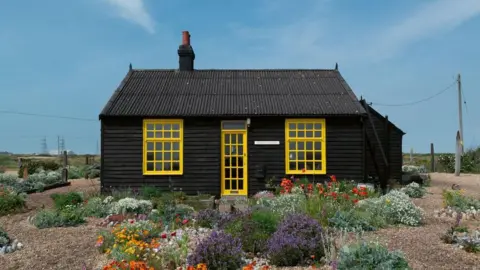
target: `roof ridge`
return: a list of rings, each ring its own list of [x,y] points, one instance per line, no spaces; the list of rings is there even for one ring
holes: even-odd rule
[[[329,71],[338,72],[338,70],[332,69],[196,69],[192,71],[188,71],[188,72],[192,72],[213,71],[226,71],[230,72],[235,71],[241,72],[242,71],[253,71],[272,72],[276,72],[281,71],[286,72],[286,71],[290,72],[294,72],[296,71],[300,72],[311,71]],[[149,72],[162,71],[168,71],[175,72],[173,71],[181,72],[177,69],[143,69],[135,68],[131,70],[134,71]]]

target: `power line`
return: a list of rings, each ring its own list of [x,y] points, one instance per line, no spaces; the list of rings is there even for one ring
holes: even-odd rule
[[[8,114],[23,115],[40,117],[53,118],[64,119],[82,121],[99,121],[95,119],[83,118],[74,117],[55,115],[42,114],[34,113],[30,113],[14,111],[2,110],[0,110],[0,113]]]
[[[421,99],[413,102],[404,103],[396,104],[388,104],[372,102],[373,105],[384,106],[398,107],[402,106],[406,106],[415,105],[432,99],[442,94],[457,84],[457,83],[456,79],[452,84],[433,95],[426,98]]]

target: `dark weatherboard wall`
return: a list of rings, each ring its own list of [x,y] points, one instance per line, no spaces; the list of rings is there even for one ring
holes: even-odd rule
[[[221,159],[221,120],[231,119],[207,118],[184,118],[184,129],[183,156],[184,174],[179,176],[164,176],[152,175],[144,176],[142,172],[143,150],[142,118],[106,117],[102,119],[102,190],[106,191],[112,188],[136,188],[146,185],[155,185],[167,191],[169,184],[169,177],[173,182],[174,187],[179,188],[188,194],[195,194],[199,192],[220,195]],[[269,178],[275,176],[278,182],[285,174],[285,117],[260,117],[251,119],[251,124],[248,130],[248,159],[249,195],[264,189],[264,181]],[[364,145],[362,124],[359,117],[348,117],[326,118],[327,138],[326,146],[327,150],[327,175],[336,175],[338,179],[362,180],[364,173]],[[255,145],[254,141],[280,141],[280,145]],[[315,176],[317,181],[328,176]]]

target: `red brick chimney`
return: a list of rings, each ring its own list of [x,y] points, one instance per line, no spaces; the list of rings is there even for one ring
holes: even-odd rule
[[[192,47],[190,43],[190,35],[188,31],[183,31],[182,34],[182,43],[179,47],[178,51],[179,59],[179,70],[182,71],[193,71],[194,69],[194,63],[195,55]]]
[[[190,46],[190,35],[188,31],[182,31],[182,45],[186,46]]]

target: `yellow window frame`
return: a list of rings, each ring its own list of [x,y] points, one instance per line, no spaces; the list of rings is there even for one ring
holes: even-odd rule
[[[143,119],[143,175],[183,175],[183,134],[184,130],[183,119]],[[148,160],[147,156],[153,154],[153,160]],[[170,169],[168,170],[164,169],[167,163]],[[178,169],[173,169],[174,164],[178,165]],[[160,159],[157,159],[157,154],[160,154]],[[175,157],[175,154],[178,154],[178,161]],[[178,124],[178,129],[173,127]],[[178,151],[174,146],[178,146]],[[151,168],[153,162],[153,171]],[[165,160],[169,160],[166,163]],[[152,149],[152,144],[154,148]]]
[[[304,173],[309,174],[326,174],[327,163],[326,162],[326,119],[308,119],[286,119],[285,124],[285,170],[286,174],[300,174]],[[303,162],[303,167],[307,167],[307,163],[312,165],[312,169],[306,168],[304,172],[302,168],[299,168]],[[295,169],[290,169],[290,163],[295,161]],[[294,150],[290,150],[290,143],[295,143]],[[307,159],[307,153],[312,153],[312,158]],[[312,145],[312,149],[307,149],[307,143]],[[299,149],[299,143],[303,143],[303,149]],[[303,154],[303,159],[299,159],[299,153]],[[291,158],[290,154],[294,154],[294,158]],[[317,168],[317,164],[321,164],[320,168]],[[291,125],[295,127],[295,129],[291,129]],[[311,137],[306,137],[309,135],[311,130]],[[320,146],[319,150],[314,146]],[[319,153],[320,159],[316,158]],[[318,125],[320,125],[320,129],[318,129]],[[291,135],[295,133],[295,137]],[[309,128],[313,125],[312,129]]]

